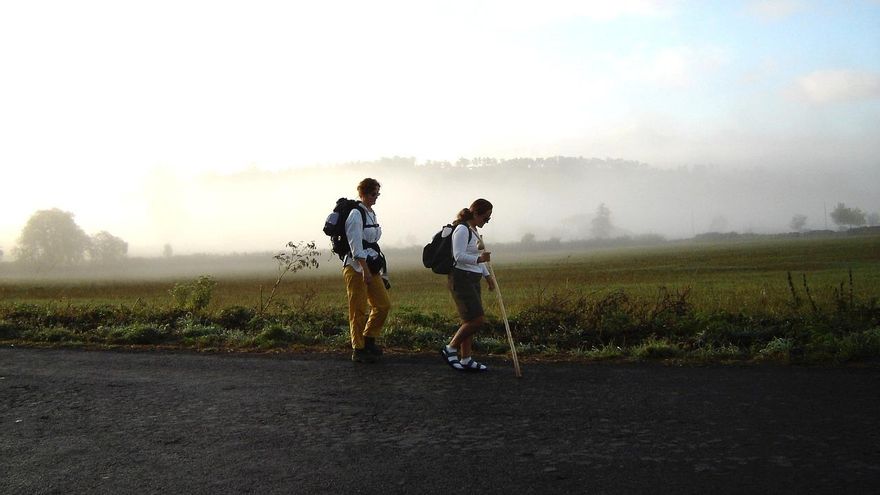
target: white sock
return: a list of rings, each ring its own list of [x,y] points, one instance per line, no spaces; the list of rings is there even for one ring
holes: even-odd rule
[[[472,357],[468,357],[460,360],[461,364],[466,365],[468,365],[471,361]]]

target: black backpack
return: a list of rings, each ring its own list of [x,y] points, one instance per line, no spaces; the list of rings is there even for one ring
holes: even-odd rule
[[[361,214],[364,225],[366,225],[366,214],[362,208],[358,206],[358,201],[349,199],[343,197],[338,199],[333,210],[327,218],[323,228],[323,232],[330,237],[332,245],[332,252],[337,254],[341,261],[350,251],[347,236],[345,230],[345,223],[350,213],[353,209],[357,209]]]
[[[424,246],[423,251],[423,265],[438,274],[450,274],[455,263],[453,258],[452,249],[452,233],[456,229],[451,224],[447,224],[439,231],[434,235],[431,242]],[[472,231],[468,227],[468,243],[470,242]],[[443,237],[443,235],[445,228],[450,228],[449,234]]]

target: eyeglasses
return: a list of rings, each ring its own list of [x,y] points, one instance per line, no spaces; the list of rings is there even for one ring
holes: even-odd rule
[[[373,192],[367,194],[370,196],[375,197],[379,197],[380,195],[381,194],[377,191]]]

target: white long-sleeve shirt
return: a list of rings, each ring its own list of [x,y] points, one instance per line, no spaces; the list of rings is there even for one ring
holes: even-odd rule
[[[347,218],[345,224],[345,230],[350,250],[350,253],[346,255],[343,261],[345,266],[352,266],[358,273],[362,272],[362,268],[357,260],[361,259],[374,258],[378,256],[378,252],[371,248],[363,248],[363,241],[365,240],[369,243],[377,243],[381,237],[381,228],[378,223],[375,212],[369,209],[360,202],[358,206],[364,210],[367,227],[364,227],[363,218],[357,208],[352,209]]]
[[[476,273],[480,273],[484,276],[489,276],[489,271],[485,264],[477,261],[481,253],[480,247],[480,238],[477,232],[472,229],[469,237],[468,230],[470,227],[465,223],[461,223],[455,228],[452,234],[452,252],[455,263],[455,267],[462,270]]]

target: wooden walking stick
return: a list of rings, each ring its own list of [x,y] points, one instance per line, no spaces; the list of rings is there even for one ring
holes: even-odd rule
[[[486,264],[489,270],[490,275],[493,281],[499,304],[511,352],[516,377],[521,379],[522,375],[518,360],[514,342],[508,320],[499,285],[493,269],[491,263],[487,262]]]

